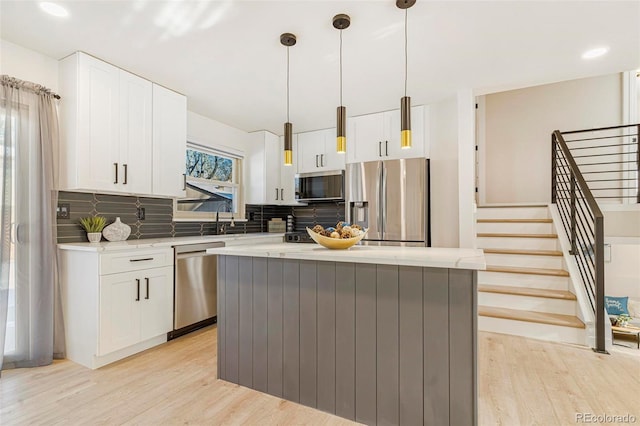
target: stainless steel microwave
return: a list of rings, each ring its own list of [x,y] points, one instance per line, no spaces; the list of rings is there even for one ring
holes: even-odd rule
[[[344,188],[345,174],[344,170],[335,170],[333,171],[326,171],[296,174],[295,177],[295,194],[296,200],[309,202],[318,201],[335,201],[344,200]]]

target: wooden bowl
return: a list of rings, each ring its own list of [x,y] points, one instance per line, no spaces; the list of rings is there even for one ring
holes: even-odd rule
[[[326,237],[315,232],[307,227],[306,229],[311,238],[317,243],[326,248],[331,249],[347,249],[351,247],[357,243],[364,238],[367,233],[368,229],[364,229],[362,234],[356,237],[349,238],[347,239]]]

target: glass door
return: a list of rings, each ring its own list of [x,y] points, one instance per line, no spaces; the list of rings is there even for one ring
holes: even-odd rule
[[[2,272],[8,272],[8,284],[4,283],[0,284],[0,290],[8,292],[8,303],[7,320],[5,332],[5,339],[4,352],[5,356],[11,356],[16,352],[17,346],[16,319],[16,245],[15,234],[16,224],[12,221],[10,229],[9,261],[1,266],[8,269]],[[12,117],[12,123],[10,134],[11,144],[9,149],[5,151],[0,150],[0,163],[9,170],[11,178],[11,200],[8,207],[13,221],[16,217],[16,166],[15,162],[16,156],[16,145],[15,147],[16,136],[15,119]],[[4,145],[6,124],[5,114],[0,114],[0,146]],[[0,185],[0,199],[4,199],[4,185]]]

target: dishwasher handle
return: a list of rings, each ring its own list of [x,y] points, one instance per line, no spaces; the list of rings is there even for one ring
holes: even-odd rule
[[[191,252],[181,253],[176,255],[176,259],[179,260],[183,259],[200,257],[213,256],[217,256],[214,254],[209,254],[205,251],[197,251],[195,252]]]

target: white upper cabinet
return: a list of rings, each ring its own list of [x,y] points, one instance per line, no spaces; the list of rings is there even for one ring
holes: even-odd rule
[[[120,135],[120,104],[119,100],[120,78],[120,69],[84,54],[75,54],[61,61],[60,74],[60,90],[63,96],[60,102],[60,143],[61,147],[60,158],[60,189],[70,189],[116,191],[120,190],[121,179],[119,139]]]
[[[350,163],[372,161],[381,159],[383,151],[384,137],[385,134],[383,113],[377,113],[355,117],[348,118],[347,123],[348,128],[347,135],[347,162]]]
[[[280,197],[280,160],[281,154],[279,137],[269,132],[263,131],[254,132],[249,135],[249,145],[246,154],[244,163],[245,173],[245,202],[248,204],[277,204]]]
[[[280,137],[279,151],[280,153],[280,193],[278,202],[281,204],[285,204],[289,205],[297,203],[295,196],[295,175],[298,171],[297,151],[299,146],[297,140],[299,136],[295,134],[292,136],[293,140],[293,147],[294,155],[293,153],[294,165],[284,165],[284,155],[282,154],[284,151],[284,136]]]
[[[153,141],[152,156],[153,160],[152,175],[153,180],[152,191],[153,195],[180,197],[185,197],[184,178],[186,158],[187,120],[187,101],[185,96],[153,83]]]
[[[298,133],[298,154],[297,156],[299,165],[298,172],[303,173],[327,170],[341,170],[345,169],[345,154],[340,154],[336,152],[336,129],[332,128],[309,132]]]
[[[60,103],[60,162],[59,189],[93,191],[147,195],[182,196],[182,178],[186,145],[186,97],[160,87],[147,80],[86,54],[79,52],[60,60],[60,89],[62,96]]]
[[[392,159],[411,158],[427,158],[429,153],[428,149],[426,117],[428,112],[426,106],[416,106],[411,108],[412,148],[406,149],[401,149],[400,144],[400,110],[396,110],[354,117],[348,119],[347,156],[347,162],[350,163]]]
[[[119,163],[122,186],[125,191],[140,194],[150,194],[152,190],[151,175],[152,160],[150,154],[152,147],[152,83],[149,81],[120,69],[120,91],[119,95],[120,111],[120,120],[119,125],[120,133],[119,144],[120,148]]]
[[[294,179],[298,169],[296,158],[296,154],[298,150],[297,135],[293,135],[294,164],[290,166],[284,166],[284,138],[265,131],[250,133],[250,143],[244,163],[245,173],[245,200],[247,204],[296,204],[294,190]]]

